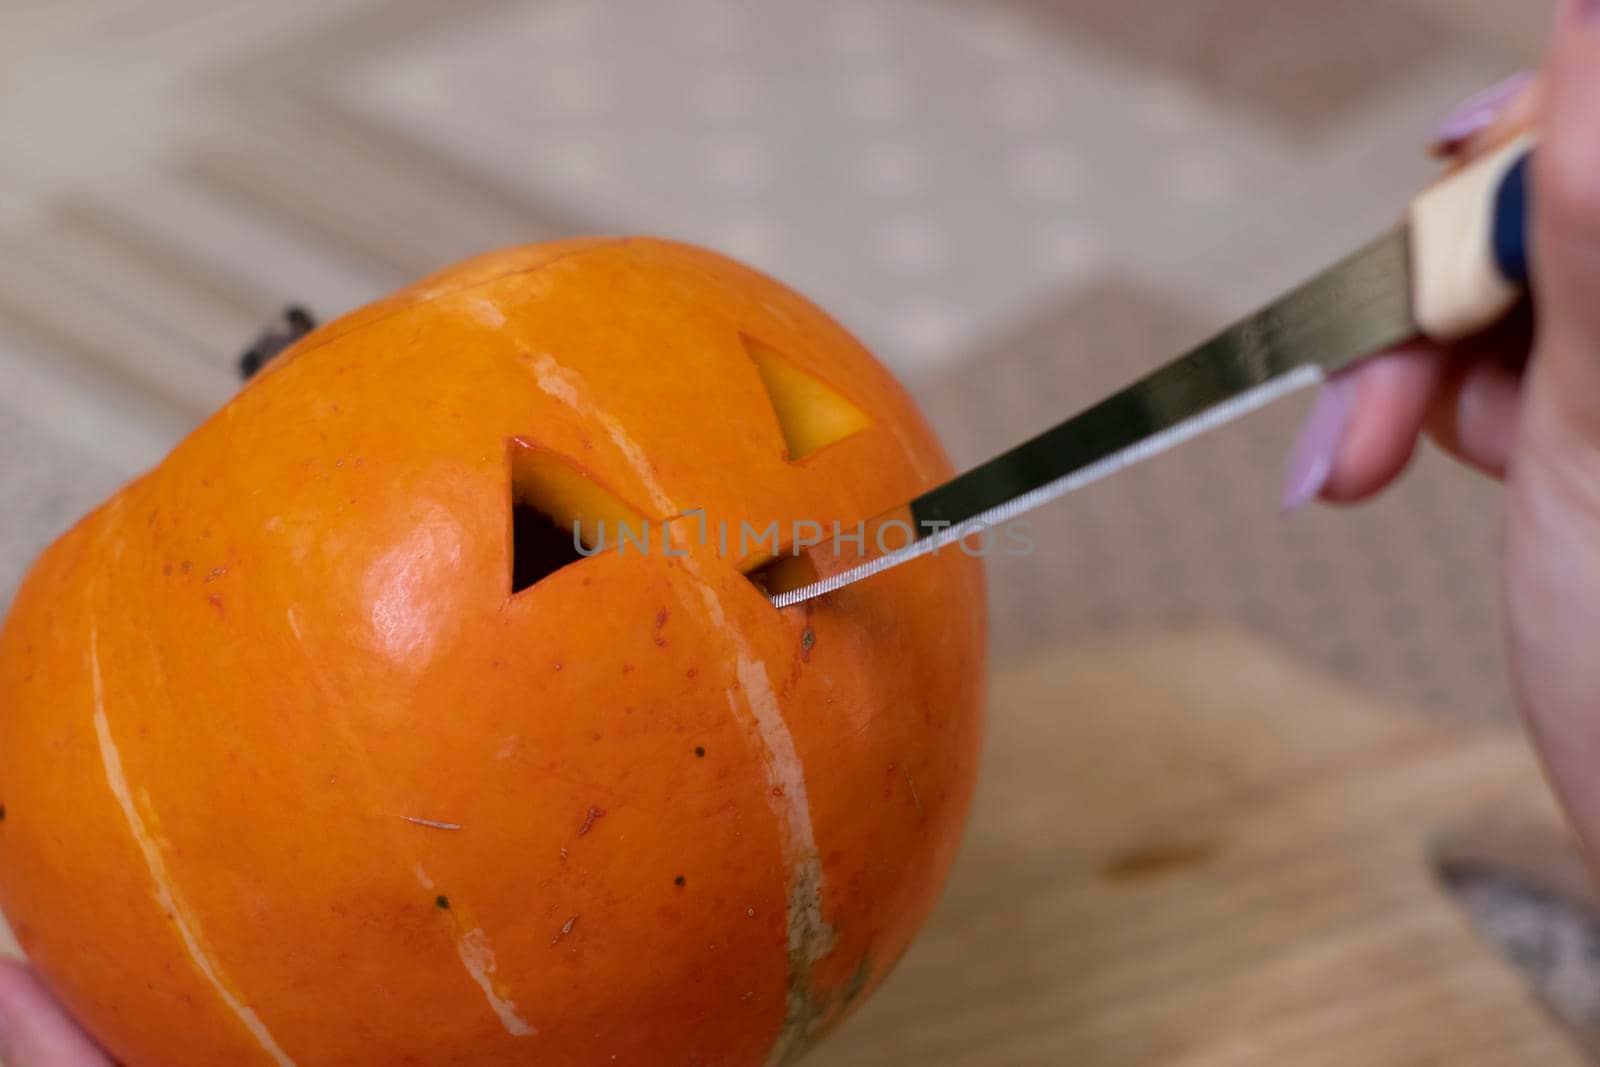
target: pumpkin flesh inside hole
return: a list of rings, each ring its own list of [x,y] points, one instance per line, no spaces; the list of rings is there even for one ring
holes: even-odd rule
[[[747,335],[740,335],[745,349],[755,366],[770,400],[786,445],[788,461],[798,461],[826,446],[850,437],[866,427],[870,421],[863,411],[827,384],[812,376],[767,344]]]
[[[770,597],[798,589],[817,580],[817,570],[809,556],[803,552],[798,555],[792,554],[792,550],[787,550],[771,560],[746,571],[746,576],[765,596]]]
[[[616,543],[626,529],[639,537],[647,536],[646,522],[637,512],[563,456],[521,438],[515,438],[510,448],[511,542],[510,581],[512,594],[519,593],[559,570]]]

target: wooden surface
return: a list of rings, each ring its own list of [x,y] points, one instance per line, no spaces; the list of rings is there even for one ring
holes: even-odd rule
[[[1528,748],[1515,732],[1459,730],[1379,707],[1232,632],[1211,630],[1087,646],[995,679],[985,771],[967,844],[940,911],[887,985],[815,1058],[816,1064],[1220,1065],[1579,1064],[1587,1061],[1536,1001],[1530,987],[1475,931],[1436,879],[1439,862],[1504,864],[1557,891],[1587,892]]]

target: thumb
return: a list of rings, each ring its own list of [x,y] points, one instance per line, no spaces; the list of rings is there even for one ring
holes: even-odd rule
[[[1600,693],[1600,658],[1594,655],[1593,636],[1600,628],[1600,120],[1600,0],[1565,0],[1549,63],[1544,132],[1534,160],[1533,283],[1536,305],[1536,334],[1508,481],[1510,494],[1505,546],[1504,597],[1514,683],[1536,744],[1591,857],[1600,857],[1600,724],[1595,694]]]
[[[111,1067],[111,1062],[68,1016],[25,966],[7,960],[0,962],[0,1061],[9,1067]]]
[[[1544,134],[1534,162],[1535,186],[1532,224],[1535,288],[1538,312],[1538,372],[1543,380],[1539,400],[1549,402],[1562,431],[1577,435],[1565,445],[1583,442],[1600,446],[1600,0],[1566,0],[1550,58]]]

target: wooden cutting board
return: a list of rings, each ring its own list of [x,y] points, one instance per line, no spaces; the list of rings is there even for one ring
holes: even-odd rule
[[[952,882],[931,925],[878,995],[813,1057],[819,1065],[1324,1065],[1572,1065],[1589,1062],[1541,1007],[1524,979],[1479,936],[1437,880],[1440,860],[1508,865],[1558,891],[1585,893],[1586,879],[1525,743],[1512,731],[1468,731],[1400,713],[1287,662],[1254,640],[1232,631],[1205,630],[1179,635],[1128,637],[1078,648],[996,677],[979,802]]]

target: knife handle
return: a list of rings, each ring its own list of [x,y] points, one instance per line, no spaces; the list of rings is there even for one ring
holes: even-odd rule
[[[1495,324],[1517,305],[1526,293],[1529,276],[1528,216],[1531,197],[1529,163],[1538,136],[1529,132],[1432,185],[1412,202],[1409,219],[1411,245],[1413,317],[1422,333],[1434,340],[1448,342],[1465,338]]]

